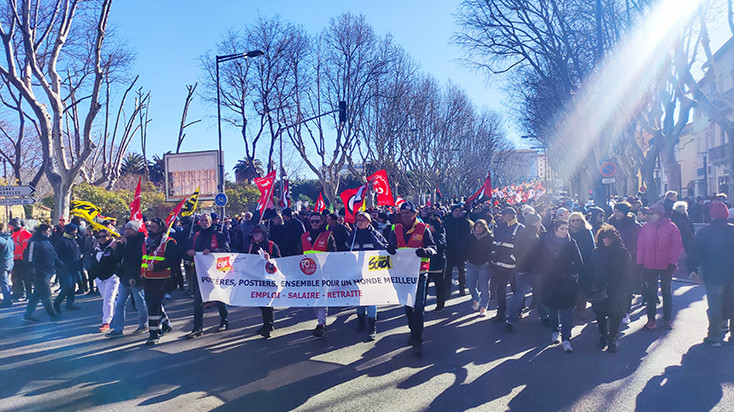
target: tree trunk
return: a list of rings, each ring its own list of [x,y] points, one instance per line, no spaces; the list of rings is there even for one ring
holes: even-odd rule
[[[665,166],[666,175],[668,179],[668,190],[672,190],[678,192],[682,197],[681,188],[681,167],[675,157],[673,145],[666,147],[661,154],[662,160],[664,162]]]
[[[55,205],[53,217],[53,222],[55,222],[62,217],[68,220],[68,211],[69,211],[72,183],[64,181],[64,179],[54,179],[51,183],[54,190],[55,197],[54,201]]]

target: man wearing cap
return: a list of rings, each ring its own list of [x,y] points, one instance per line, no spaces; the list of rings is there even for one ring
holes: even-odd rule
[[[26,295],[30,296],[31,292],[31,280],[28,275],[26,263],[23,259],[23,254],[32,235],[29,231],[25,229],[19,219],[15,218],[10,220],[9,224],[12,234],[12,238],[14,242],[14,263],[12,273],[12,281],[13,285],[12,296],[14,300],[21,300],[25,299]]]
[[[132,333],[136,335],[148,332],[148,322],[147,305],[144,298],[144,290],[141,275],[142,260],[145,237],[144,233],[140,231],[141,223],[137,221],[129,221],[124,227],[123,235],[115,248],[115,257],[119,263],[117,275],[120,279],[113,317],[110,326],[110,331],[106,336],[110,338],[115,338],[123,336],[126,314],[126,307],[131,296],[138,311],[139,324],[137,329]]]
[[[708,334],[703,342],[714,347],[720,347],[723,340],[722,320],[725,326],[731,315],[723,313],[724,301],[731,297],[734,284],[734,225],[727,223],[728,213],[726,205],[717,201],[712,204],[711,211],[711,223],[697,232],[692,242],[687,259],[688,266],[691,270],[690,275],[692,279],[701,279],[705,286],[708,304],[707,314],[709,323]],[[699,266],[702,271],[702,277],[698,277]],[[728,342],[733,342],[732,337]]]
[[[498,304],[497,315],[491,320],[495,322],[504,322],[506,317],[506,289],[508,283],[514,281],[515,272],[517,263],[515,248],[517,235],[524,229],[523,225],[517,221],[515,208],[507,207],[501,211],[501,218],[496,224],[494,236],[494,245],[492,257],[490,261],[491,271],[490,290],[496,294]]]
[[[416,220],[417,212],[414,203],[407,201],[400,206],[399,219],[389,234],[387,251],[391,254],[395,254],[398,248],[414,248],[417,256],[423,259],[428,259],[437,253],[436,246],[431,233],[426,224]],[[421,265],[421,273],[419,273],[416,297],[413,307],[405,306],[404,308],[410,330],[410,336],[408,344],[417,356],[422,356],[422,333],[424,325],[424,311],[427,289],[427,278],[429,265]]]
[[[196,254],[196,252],[201,252],[205,255],[212,253],[228,253],[231,249],[224,235],[211,224],[211,219],[209,215],[205,214],[200,217],[199,224],[202,229],[193,236],[187,255],[192,259]],[[204,303],[200,291],[198,279],[195,277],[191,286],[194,294],[194,314],[193,329],[185,338],[192,339],[203,335],[203,321]],[[220,324],[216,332],[221,332],[228,329],[228,310],[226,304],[216,301],[220,317]]]
[[[64,234],[54,245],[57,255],[64,265],[64,269],[57,272],[61,286],[61,291],[57,296],[53,303],[55,311],[60,313],[60,307],[65,298],[66,300],[66,310],[77,310],[82,308],[74,304],[75,300],[75,294],[76,282],[79,277],[82,266],[81,252],[78,244],[76,238],[78,227],[74,223],[70,223],[64,226]]]
[[[332,252],[337,250],[336,243],[331,232],[324,228],[324,218],[318,212],[312,212],[309,220],[311,225],[311,230],[300,235],[299,254],[305,255],[315,253]],[[324,307],[314,307],[318,323],[312,334],[320,339],[324,336],[326,329],[326,320],[328,308]]]
[[[641,228],[637,243],[637,263],[643,272],[643,279],[645,283],[644,294],[647,306],[647,315],[648,321],[644,328],[651,330],[656,328],[656,311],[658,284],[658,277],[660,281],[660,287],[663,299],[663,317],[665,329],[672,329],[672,276],[682,251],[682,240],[679,230],[667,215],[662,203],[656,203],[650,207],[650,214],[649,221]]]

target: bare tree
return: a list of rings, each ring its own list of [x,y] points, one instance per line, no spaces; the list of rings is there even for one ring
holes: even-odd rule
[[[176,153],[179,153],[181,147],[186,136],[185,131],[186,128],[201,121],[201,119],[198,119],[191,122],[187,123],[188,112],[191,101],[192,102],[198,83],[193,84],[195,85],[187,85],[187,94],[184,105],[182,113],[182,118],[180,124],[178,136],[176,149]]]
[[[5,62],[0,67],[0,76],[22,95],[38,124],[46,175],[55,192],[55,217],[66,216],[68,212],[71,189],[87,160],[93,154],[95,146],[92,135],[94,121],[102,106],[99,97],[106,69],[119,63],[103,52],[107,31],[111,0],[80,2],[76,0],[61,0],[53,2],[28,0],[19,3],[9,0],[0,13],[0,34],[5,52]],[[75,118],[68,124],[70,111]]]

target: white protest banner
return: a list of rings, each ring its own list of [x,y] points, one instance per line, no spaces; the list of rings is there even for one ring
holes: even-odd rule
[[[342,252],[318,253],[266,260],[258,255],[230,253],[212,253],[205,256],[199,251],[194,258],[199,286],[203,301],[218,301],[235,306],[310,307],[382,305],[397,304],[414,306],[419,271],[421,263],[413,249],[400,249],[395,256],[383,251]]]

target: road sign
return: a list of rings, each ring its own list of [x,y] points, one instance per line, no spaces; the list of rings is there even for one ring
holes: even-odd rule
[[[222,207],[226,206],[227,202],[228,202],[228,198],[225,193],[220,193],[215,196],[214,202],[216,206]]]
[[[615,163],[611,161],[605,161],[607,162],[603,162],[600,166],[600,173],[602,177],[606,178],[610,178],[615,176],[617,172],[617,167]]]
[[[0,199],[0,206],[25,205],[29,205],[35,203],[36,201],[37,200],[33,198],[23,197],[21,198],[12,198]]]
[[[0,196],[32,196],[35,192],[35,188],[31,186],[0,186]]]
[[[616,179],[613,177],[609,178],[602,178],[601,180],[602,184],[614,184],[616,183]]]

